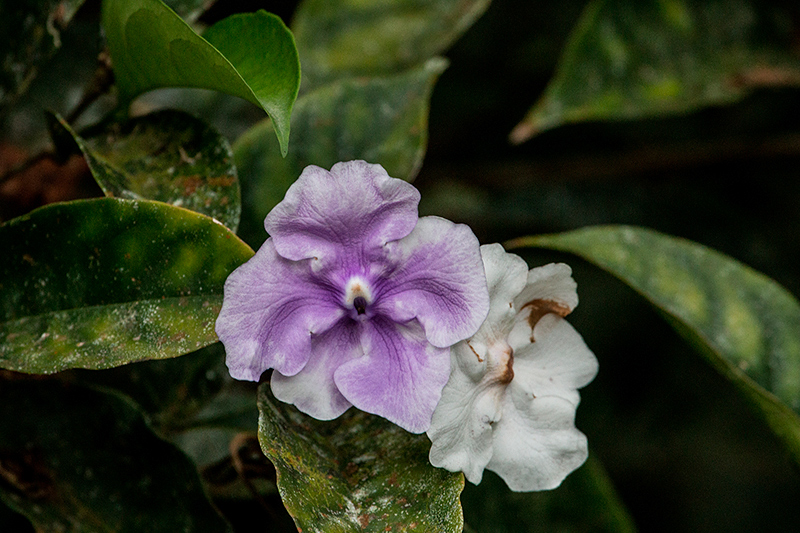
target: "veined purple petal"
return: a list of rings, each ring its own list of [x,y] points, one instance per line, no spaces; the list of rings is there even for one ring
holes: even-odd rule
[[[289,188],[284,199],[270,212],[265,221],[265,228],[274,240],[276,249],[281,256],[293,260],[317,258],[328,264],[343,255],[356,256],[371,256],[387,242],[403,238],[411,232],[418,219],[419,192],[411,185],[399,179],[391,178],[381,166],[360,161],[336,163],[330,171],[314,166],[306,167],[296,182]]]
[[[331,420],[341,415],[352,405],[339,391],[334,382],[334,372],[343,363],[362,355],[358,324],[348,318],[343,318],[326,332],[312,336],[310,359],[304,368],[298,373],[292,376],[285,376],[277,371],[272,374],[271,387],[276,398],[284,402],[293,404],[300,410],[320,420]]]
[[[334,374],[336,385],[347,400],[360,409],[384,417],[410,432],[421,433],[429,428],[432,414],[441,396],[442,389],[447,381],[450,366],[449,348],[437,348],[428,342],[420,325],[415,320],[405,324],[397,324],[381,316],[375,316],[371,320],[360,322],[361,338],[364,355],[338,367]]]
[[[253,258],[235,270],[226,280],[222,308],[216,323],[216,333],[225,346],[226,360],[231,376],[237,379],[257,381],[266,369],[273,368],[285,375],[295,375],[305,366],[310,356],[312,335],[326,332],[345,312],[337,303],[336,295],[314,278],[308,261],[291,262],[276,254],[272,239],[268,239]]]
[[[423,325],[427,339],[436,346],[446,347],[473,335],[487,316],[489,309],[489,301],[486,278],[477,239],[469,227],[437,217],[430,216],[421,218],[412,232],[406,238],[387,244],[388,261],[398,268],[384,279],[378,290],[377,300],[382,313],[400,324],[416,318]]]

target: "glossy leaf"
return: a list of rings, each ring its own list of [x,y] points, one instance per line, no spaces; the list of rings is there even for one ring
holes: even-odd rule
[[[113,124],[92,132],[85,138],[75,134],[63,119],[57,118],[58,124],[69,132],[83,153],[96,180],[108,197],[156,200],[192,210],[217,219],[233,231],[237,230],[241,209],[240,189],[231,149],[226,139],[204,121],[179,111],[165,110],[129,120],[123,124]]]
[[[128,402],[118,397],[74,385],[66,385],[50,380],[5,380],[0,375],[0,420],[0,461],[4,473],[10,473],[0,485],[0,497],[9,506],[28,517],[39,531],[230,531],[230,527],[216,512],[205,496],[194,465],[176,448],[155,436],[140,413]]]
[[[14,2],[0,2],[0,35],[4,36],[0,42],[0,108],[14,99],[18,95],[25,91],[36,74],[38,67],[52,55],[61,45],[60,31],[66,27],[84,0],[18,0]]]
[[[303,89],[308,90],[344,76],[383,76],[393,74],[424,62],[448,49],[474,22],[488,8],[489,0],[434,0],[422,2],[415,0],[387,0],[379,2],[356,2],[345,0],[306,0],[300,4],[293,20],[292,29],[296,38],[303,68]]]
[[[511,134],[512,142],[522,142],[544,130],[568,123],[595,120],[629,119],[686,112],[712,105],[726,104],[743,98],[758,86],[800,85],[800,66],[792,52],[789,13],[779,11],[772,5],[746,0],[705,0],[697,2],[686,0],[593,0],[585,10],[567,44],[556,73],[541,98]]]
[[[201,37],[159,0],[104,0],[102,18],[114,67],[121,102],[124,106],[141,93],[161,87],[192,87],[216,90],[243,98],[263,108],[274,121],[282,153],[287,153],[289,131],[289,119],[300,81],[300,69],[293,36],[278,17],[265,11],[235,15],[217,23]]]
[[[779,435],[796,459],[800,463],[800,363],[800,304],[794,296],[772,280],[731,258],[696,243],[664,235],[648,229],[624,226],[597,226],[561,234],[526,237],[510,242],[509,246],[535,246],[574,253],[612,273],[645,297],[667,316],[672,324],[696,346],[706,358],[758,406],[775,433]]]
[[[234,155],[243,190],[242,234],[247,241],[259,245],[266,237],[262,226],[266,215],[283,197],[286,191],[307,165],[312,164],[327,168],[340,161],[362,159],[383,165],[391,176],[411,181],[420,168],[427,144],[429,102],[435,81],[446,67],[445,59],[434,58],[422,66],[399,75],[383,78],[358,78],[342,80],[302,96],[298,100],[292,119],[292,128],[296,135],[291,152],[286,158],[281,158],[268,121],[262,121],[239,138],[234,144]]]
[[[461,497],[467,526],[477,532],[508,533],[534,533],[568,531],[589,531],[597,533],[631,533],[636,531],[635,525],[621,501],[602,466],[594,456],[590,455],[588,461],[580,468],[568,476],[559,487],[553,490],[534,492],[512,492],[496,474],[487,471],[478,486],[467,483]]]
[[[315,420],[302,414],[293,407],[274,400],[266,383],[259,386],[259,441],[264,452],[273,463],[278,473],[278,487],[285,506],[296,522],[298,529],[305,532],[388,531],[414,531],[461,532],[463,525],[461,509],[458,498],[463,486],[463,476],[432,467],[428,462],[429,440],[423,435],[412,435],[384,419],[352,409],[337,420],[325,422]]]
[[[109,368],[137,360],[174,357],[217,341],[213,328],[221,301],[222,288],[228,273],[251,256],[253,251],[222,225],[205,216],[157,202],[124,200],[108,198],[50,205],[0,226],[0,299],[0,367],[25,372],[48,373],[70,368]]]

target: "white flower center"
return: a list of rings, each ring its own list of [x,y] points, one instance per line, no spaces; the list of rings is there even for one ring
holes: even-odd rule
[[[362,278],[358,276],[350,278],[345,287],[345,305],[356,310],[358,316],[366,313],[366,308],[373,300],[371,290],[368,283]]]

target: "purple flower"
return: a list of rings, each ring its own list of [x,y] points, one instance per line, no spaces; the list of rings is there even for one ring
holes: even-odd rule
[[[402,180],[391,178],[381,166],[355,161],[335,164],[329,171],[309,165],[264,222],[270,237],[252,259],[234,271],[225,283],[223,307],[215,328],[227,351],[226,362],[233,378],[257,381],[265,370],[274,368],[270,384],[276,397],[319,419],[334,419],[352,406],[384,417],[412,432],[425,432],[450,372],[449,346],[476,333],[489,310],[488,290],[477,239],[468,227],[436,217],[418,217],[419,191]]]

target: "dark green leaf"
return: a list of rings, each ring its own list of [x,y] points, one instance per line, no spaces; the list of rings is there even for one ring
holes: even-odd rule
[[[178,450],[155,436],[147,426],[141,414],[128,402],[120,398],[74,385],[66,385],[50,380],[29,381],[13,379],[0,385],[0,463],[5,474],[11,472],[0,485],[0,495],[5,503],[29,518],[40,531],[164,531],[230,531],[229,527],[213,508],[205,496],[194,465]]]
[[[243,98],[263,108],[273,118],[282,153],[286,152],[288,145],[289,119],[300,81],[300,68],[293,36],[278,17],[261,10],[257,13],[236,15],[221,21],[206,32],[206,38],[200,37],[182,20],[159,0],[104,0],[102,18],[112,58],[121,101],[124,105],[143,92],[162,87],[192,87],[212,89]]]
[[[0,531],[5,531],[17,533],[28,532],[34,532],[33,526],[25,516],[14,511],[2,503],[2,498],[0,498]]]
[[[108,197],[156,200],[192,210],[217,219],[235,232],[238,226],[241,209],[240,189],[230,147],[226,139],[204,121],[182,112],[167,110],[132,119],[123,124],[110,124],[82,139],[59,117],[57,122],[70,133],[83,153],[96,180]]]
[[[0,367],[26,372],[48,373],[70,368],[108,368],[137,360],[174,357],[217,341],[213,326],[221,304],[223,284],[229,273],[252,255],[252,250],[222,225],[203,215],[157,202],[105,198],[50,205],[0,226],[0,300]]]
[[[383,76],[393,74],[424,62],[447,49],[488,8],[489,0],[389,0],[378,2],[354,2],[342,0],[305,0],[299,7],[292,24],[303,66],[304,91],[344,76]]]
[[[217,342],[194,352],[175,358],[139,362],[99,372],[88,370],[76,370],[69,375],[82,383],[114,389],[132,398],[148,415],[150,421],[163,436],[185,426],[188,419],[204,409],[209,402],[213,402],[226,383],[231,381],[225,366],[225,356],[222,344]],[[251,411],[257,411],[251,397]],[[251,424],[255,425],[255,415]]]
[[[749,0],[706,0],[695,2],[684,0],[594,0],[586,9],[567,45],[554,78],[541,98],[510,136],[514,142],[522,142],[542,131],[566,123],[594,120],[626,119],[686,112],[707,106],[729,103],[741,99],[758,86],[793,85],[800,83],[800,65],[791,51],[791,23],[788,13],[777,11],[774,6]]]
[[[262,10],[255,13],[233,15],[216,23],[204,33],[203,37],[226,57],[246,81],[258,98],[258,102],[269,114],[274,125],[283,155],[287,153],[291,111],[298,94],[300,83],[300,64],[294,38],[279,17]]]
[[[254,383],[230,380],[223,390],[190,419],[186,421],[186,428],[222,428],[244,432],[256,432],[258,424],[258,410],[254,399],[256,395],[256,388]]]
[[[519,493],[510,491],[502,480],[493,473],[486,471],[479,486],[467,483],[461,498],[467,525],[476,532],[509,533],[553,533],[567,531],[590,531],[596,533],[631,533],[637,529],[618,496],[602,466],[591,454],[586,464],[567,477],[559,488],[549,491]]]
[[[575,253],[618,277],[645,297],[667,316],[675,327],[701,350],[702,354],[760,408],[767,421],[800,463],[800,355],[800,305],[794,296],[772,280],[731,258],[696,243],[664,235],[647,229],[623,226],[597,226],[561,234],[527,237],[510,242],[509,246],[537,246]]]
[[[463,487],[463,476],[432,467],[428,461],[429,441],[426,436],[410,434],[384,419],[352,409],[335,421],[321,422],[304,415],[291,406],[274,401],[267,383],[259,386],[259,441],[264,452],[277,468],[279,491],[286,507],[300,530],[308,532],[365,531],[369,532],[410,531],[462,532],[463,521],[458,496]]]
[[[19,94],[25,91],[36,73],[38,66],[52,55],[61,45],[60,31],[66,27],[84,0],[17,0],[13,2],[0,2],[0,33],[3,37],[0,41],[0,107],[11,101]]]
[[[298,101],[292,119],[292,128],[296,135],[292,151],[286,158],[281,158],[268,120],[257,124],[234,143],[234,156],[242,183],[244,204],[243,208],[242,233],[249,242],[259,245],[266,237],[263,230],[263,218],[283,197],[288,188],[309,163],[329,169],[335,162],[359,159],[381,164],[391,176],[412,181],[418,171],[427,145],[427,129],[429,103],[434,83],[446,66],[444,59],[434,58],[421,67],[388,78],[358,78],[342,80],[302,96]]]

